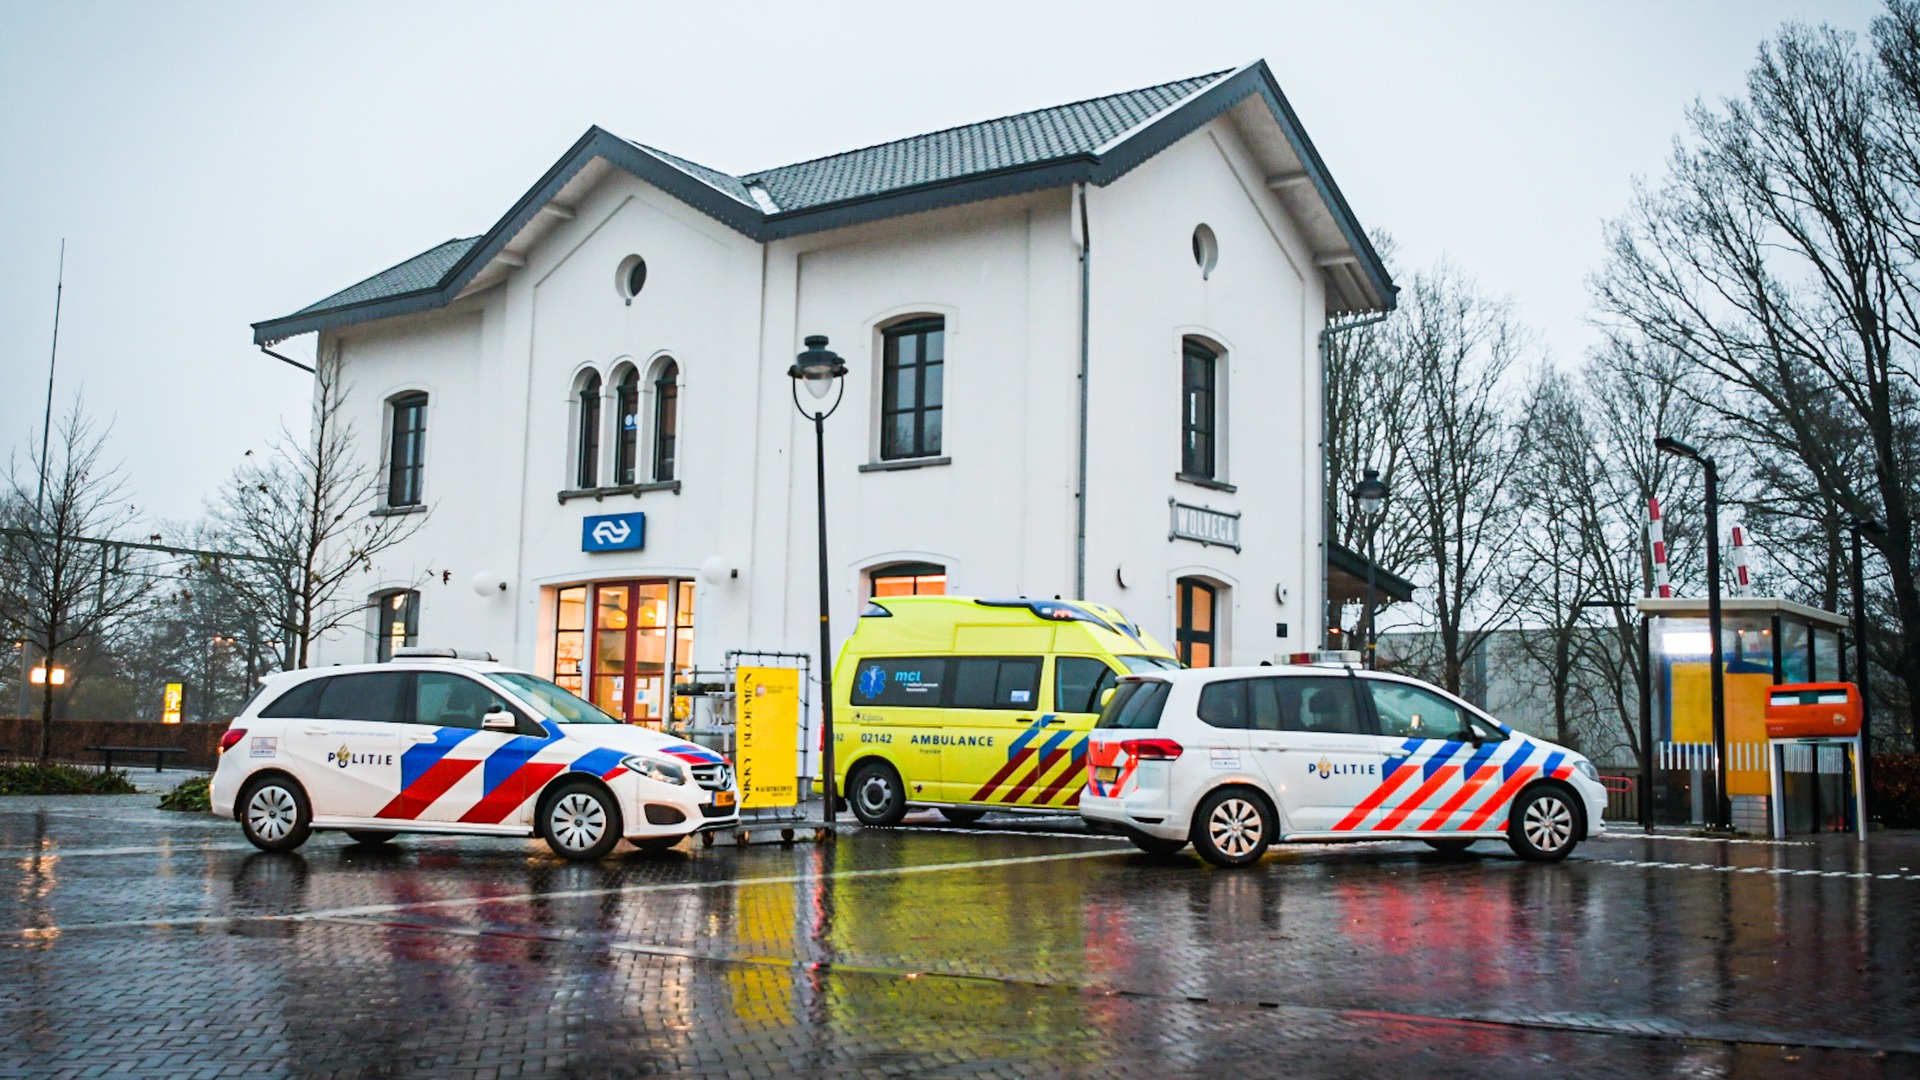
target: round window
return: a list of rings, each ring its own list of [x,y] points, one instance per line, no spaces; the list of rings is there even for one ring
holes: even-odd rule
[[[637,255],[629,255],[619,265],[616,276],[616,287],[621,296],[629,303],[640,293],[645,284],[647,276],[647,267],[644,259]]]
[[[1218,261],[1218,247],[1215,235],[1209,226],[1203,223],[1197,226],[1192,235],[1192,251],[1195,262],[1201,268],[1203,279],[1209,278]]]

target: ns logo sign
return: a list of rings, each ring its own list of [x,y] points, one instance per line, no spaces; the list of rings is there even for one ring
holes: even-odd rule
[[[585,552],[630,551],[643,549],[645,536],[645,512],[632,512],[621,514],[587,516],[583,521],[581,550]]]

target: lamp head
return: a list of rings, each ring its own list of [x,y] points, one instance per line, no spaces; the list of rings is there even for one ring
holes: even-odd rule
[[[787,374],[800,381],[815,400],[824,400],[831,390],[835,381],[846,374],[847,368],[843,360],[836,354],[827,349],[829,339],[823,335],[811,335],[803,339],[807,349],[800,353]]]
[[[1376,517],[1382,510],[1385,497],[1388,493],[1387,485],[1379,479],[1378,469],[1368,468],[1363,471],[1363,478],[1355,484],[1350,493],[1362,514],[1369,519]]]
[[[1701,460],[1701,455],[1698,449],[1683,441],[1665,436],[1655,437],[1654,444],[1655,448],[1660,452],[1691,459],[1697,461]]]

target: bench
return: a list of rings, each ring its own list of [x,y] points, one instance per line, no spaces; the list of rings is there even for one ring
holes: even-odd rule
[[[94,745],[83,748],[89,752],[97,752],[103,755],[103,770],[112,771],[114,754],[131,755],[154,754],[155,772],[164,771],[165,756],[171,754],[184,754],[188,752],[185,748],[175,747],[122,746],[108,745]]]

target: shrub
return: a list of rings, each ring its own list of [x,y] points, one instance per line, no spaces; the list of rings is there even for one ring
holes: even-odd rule
[[[210,795],[210,776],[197,776],[185,780],[162,796],[159,807],[164,810],[188,812],[207,812],[211,810]]]
[[[123,771],[102,771],[70,765],[20,764],[0,767],[0,795],[98,795],[131,794],[137,792]]]
[[[1869,814],[1890,828],[1920,828],[1920,753],[1881,753],[1874,755],[1871,765],[1871,786]]]

